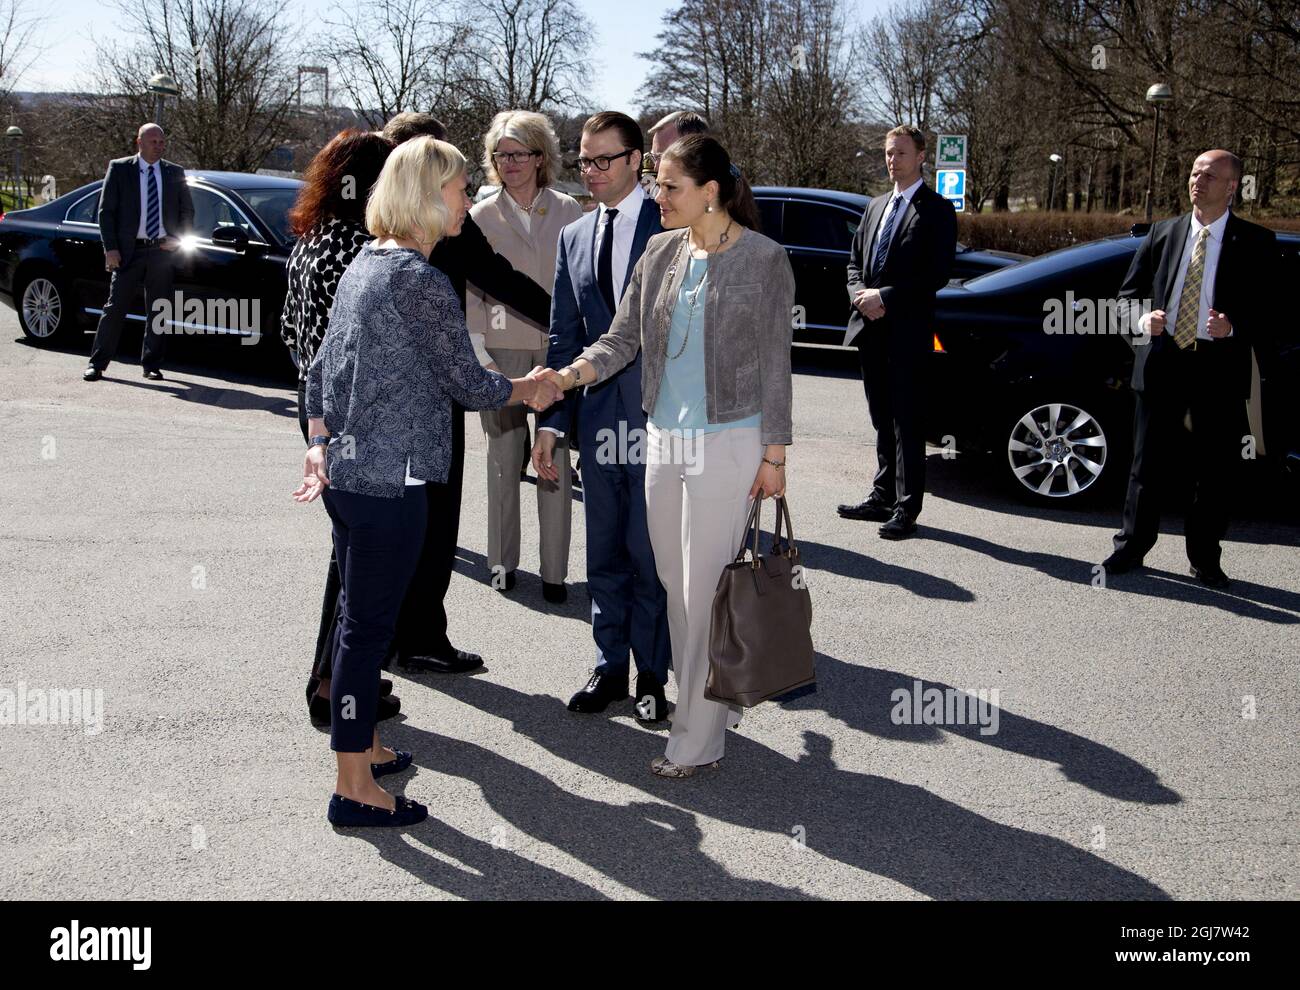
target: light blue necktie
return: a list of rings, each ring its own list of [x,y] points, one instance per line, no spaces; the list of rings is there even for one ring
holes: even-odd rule
[[[146,232],[146,238],[153,239],[158,238],[160,231],[160,200],[158,187],[155,177],[154,166],[150,165],[146,167],[148,172],[147,189]]]
[[[895,195],[883,229],[880,234],[872,264],[870,273],[874,278],[883,269],[890,245],[894,226],[897,218],[899,208],[903,202],[903,196]]]

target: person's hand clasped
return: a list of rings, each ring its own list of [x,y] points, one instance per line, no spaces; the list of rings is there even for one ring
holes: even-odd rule
[[[302,483],[292,494],[294,499],[301,503],[311,502],[317,498],[330,483],[326,473],[326,446],[318,444],[308,448],[304,462]]]
[[[535,411],[540,412],[546,409],[561,398],[563,390],[554,371],[539,366],[531,371],[525,378],[534,383],[534,389],[533,396],[527,401],[527,405]]]
[[[121,255],[119,251],[115,250],[109,250],[105,252],[105,266],[106,270],[112,272],[121,266]]]
[[[1157,336],[1165,333],[1167,322],[1167,313],[1163,310],[1154,310],[1147,316],[1147,331],[1152,336]]]
[[[862,289],[856,294],[853,301],[855,306],[863,316],[870,320],[875,320],[885,316],[885,308],[879,289]]]
[[[1207,332],[1211,338],[1220,339],[1227,337],[1232,331],[1232,327],[1225,315],[1211,308],[1207,321]]]
[[[760,465],[753,484],[749,493],[749,498],[781,496],[785,494],[786,483],[784,466],[776,467],[765,460]]]

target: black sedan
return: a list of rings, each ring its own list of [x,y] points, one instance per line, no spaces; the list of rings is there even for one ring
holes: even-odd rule
[[[273,176],[207,171],[186,172],[195,209],[195,235],[184,238],[176,260],[175,288],[187,302],[201,300],[204,313],[237,311],[254,319],[195,321],[178,312],[183,321],[174,332],[260,336],[259,347],[280,348],[279,321],[285,290],[285,266],[294,240],[286,218],[302,182]],[[15,308],[24,334],[36,344],[45,344],[75,335],[79,325],[92,325],[102,313],[109,283],[97,218],[101,181],[95,181],[38,207],[10,212],[0,218],[0,300]],[[127,318],[143,324],[147,316],[142,292]]]
[[[794,338],[798,343],[843,346],[851,309],[845,284],[851,244],[870,199],[854,193],[808,188],[759,186],[753,189],[764,233],[786,247],[796,279],[796,305],[802,307],[803,326],[796,326]],[[968,279],[1015,264],[1028,256],[996,251],[975,251],[958,243],[953,274],[954,281]]]
[[[1062,249],[945,289],[938,294],[927,404],[928,440],[948,450],[991,454],[994,471],[1015,491],[1033,501],[1071,503],[1121,489],[1130,465],[1134,397],[1129,387],[1135,346],[1130,337],[1115,331],[1114,300],[1146,228],[1139,225],[1134,232]],[[1255,447],[1244,455],[1269,469],[1296,463],[1297,433],[1296,383],[1300,383],[1300,327],[1292,320],[1278,320],[1271,380],[1257,376],[1248,407],[1250,435]],[[1283,285],[1300,280],[1300,234],[1277,234],[1283,260]]]

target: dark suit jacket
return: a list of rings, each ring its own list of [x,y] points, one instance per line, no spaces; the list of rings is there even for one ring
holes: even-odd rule
[[[1232,337],[1198,343],[1198,348],[1209,347],[1217,356],[1211,365],[1221,374],[1224,387],[1239,398],[1249,397],[1251,378],[1250,350],[1254,347],[1262,370],[1269,365],[1272,352],[1268,321],[1279,318],[1269,303],[1275,288],[1280,259],[1274,232],[1229,213],[1216,271],[1210,306],[1225,315],[1234,329]],[[1122,299],[1151,300],[1151,309],[1168,309],[1190,228],[1192,213],[1154,223],[1133,259],[1119,294]],[[1132,386],[1137,391],[1158,391],[1163,383],[1170,353],[1177,350],[1172,338],[1173,326],[1168,326],[1165,332],[1136,347]]]
[[[560,231],[550,323],[550,342],[547,366],[557,370],[571,363],[586,348],[608,331],[615,315],[609,308],[597,282],[599,209],[592,210]],[[622,370],[598,384],[569,392],[539,417],[539,426],[553,427],[568,433],[579,407],[582,411],[579,421],[584,434],[615,423],[626,417],[630,425],[645,429],[646,423],[641,391],[641,353]],[[647,196],[642,206],[634,234],[624,285],[625,290],[651,236],[662,231],[658,205]]]
[[[472,282],[478,289],[537,324],[545,326],[550,316],[551,300],[547,291],[511,265],[507,259],[497,253],[472,217],[466,215],[460,235],[440,239],[431,252],[429,262],[447,276],[460,300],[462,312],[465,308],[466,282]]]
[[[956,217],[952,204],[923,183],[913,196],[893,236],[883,269],[874,278],[869,274],[879,226],[894,191],[875,197],[868,205],[852,243],[847,279],[851,310],[848,335],[857,346],[887,345],[891,353],[909,354],[926,349],[931,343],[935,293],[950,281],[956,246]],[[864,288],[879,288],[887,314],[879,320],[868,322],[852,303],[853,296]]]
[[[140,188],[139,154],[110,161],[101,192],[98,217],[104,251],[118,250],[125,265],[133,255],[143,207]],[[160,204],[162,224],[168,235],[178,237],[193,233],[194,209],[184,170],[181,166],[163,160],[159,163],[162,177],[161,200]]]

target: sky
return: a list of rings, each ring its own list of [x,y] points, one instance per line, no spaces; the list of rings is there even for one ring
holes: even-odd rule
[[[602,108],[634,113],[639,109],[635,95],[650,69],[646,61],[635,57],[634,52],[652,49],[664,13],[677,5],[673,0],[575,0],[594,25],[598,63],[590,92]],[[42,30],[41,57],[16,85],[19,90],[55,91],[88,88],[89,71],[93,58],[94,40],[107,40],[121,35],[116,26],[121,17],[108,0],[56,0]],[[323,12],[335,5],[335,0],[291,0],[305,24],[310,14]],[[845,0],[853,12],[862,17],[884,6],[884,0]],[[41,4],[29,4],[34,10]]]

